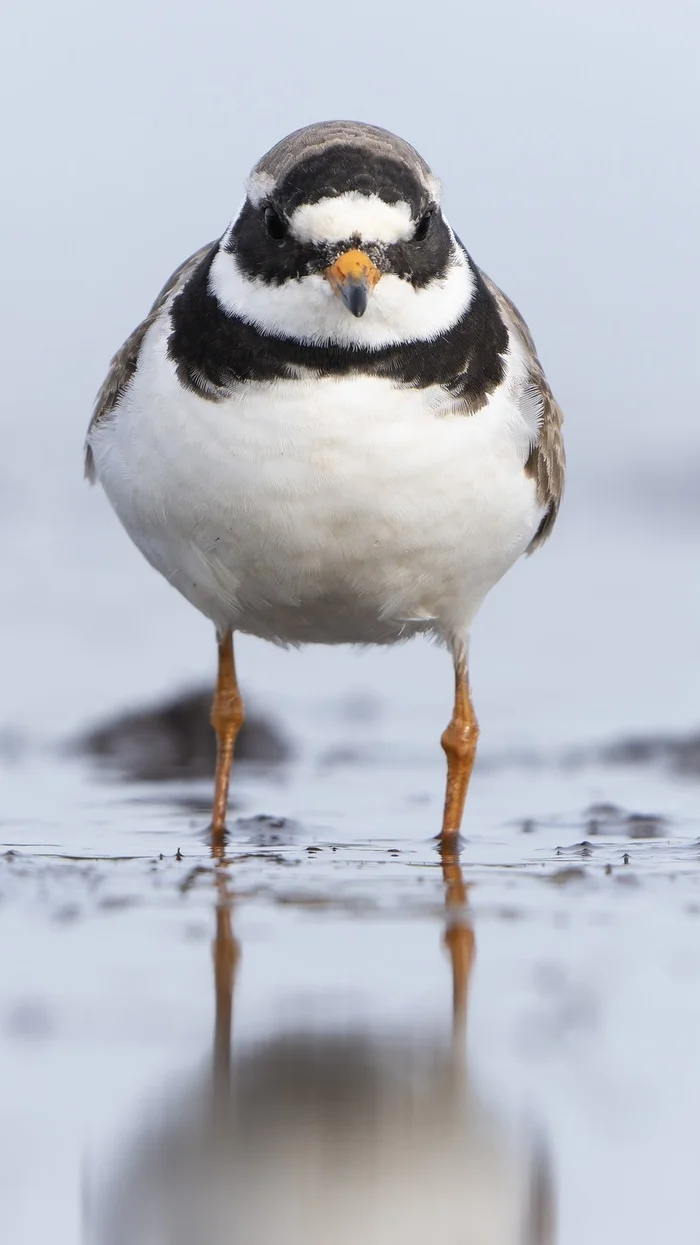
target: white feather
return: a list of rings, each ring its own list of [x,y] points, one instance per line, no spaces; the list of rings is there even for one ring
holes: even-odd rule
[[[258,206],[266,198],[271,195],[275,187],[275,180],[269,173],[261,172],[253,172],[249,178],[246,185],[247,197],[254,206]]]
[[[375,242],[390,244],[409,239],[414,234],[416,222],[412,218],[410,206],[405,202],[387,203],[375,194],[368,195],[357,191],[351,191],[339,196],[323,198],[314,204],[303,204],[296,209],[289,219],[290,232],[301,242],[317,244],[341,242],[358,234],[366,242]]]
[[[457,247],[446,276],[419,290],[393,274],[384,274],[373,291],[365,314],[359,318],[352,316],[324,276],[317,274],[271,286],[261,280],[251,280],[242,273],[233,255],[221,248],[215,256],[210,273],[210,288],[224,310],[254,325],[266,334],[292,338],[310,344],[332,343],[376,349],[402,341],[431,340],[453,327],[468,306],[473,295],[474,280],[465,255]]]
[[[90,438],[97,474],[126,530],[151,563],[220,628],[229,626],[284,643],[393,642],[424,629],[450,640],[464,636],[486,593],[528,547],[543,514],[533,484],[523,465],[536,429],[537,412],[520,404],[524,368],[519,354],[509,355],[506,379],[480,412],[467,416],[440,387],[419,391],[365,376],[240,384],[226,401],[212,402],[182,387],[167,352],[170,318],[167,308],[147,334],[134,380],[111,417],[96,424]]]

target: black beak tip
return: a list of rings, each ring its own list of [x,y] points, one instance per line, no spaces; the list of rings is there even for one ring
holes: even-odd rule
[[[364,313],[368,304],[368,292],[365,284],[359,284],[348,285],[343,291],[343,297],[346,304],[351,313],[356,317],[361,317]]]

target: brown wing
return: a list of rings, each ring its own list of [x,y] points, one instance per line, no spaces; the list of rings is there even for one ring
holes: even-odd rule
[[[162,288],[145,319],[138,325],[112,359],[107,376],[97,395],[88,429],[88,439],[92,428],[112,412],[135,372],[142,343],[147,332],[156,319],[169,295],[175,290],[181,287],[202,261],[218,243],[212,242],[202,247],[180,265]],[[85,476],[94,483],[95,476],[93,456],[88,442],[85,449]]]
[[[549,535],[556,519],[564,487],[565,471],[565,455],[562,432],[563,413],[555,399],[538,358],[535,345],[525,321],[513,303],[483,272],[483,278],[495,299],[505,321],[520,337],[526,349],[528,362],[530,397],[536,402],[540,412],[540,427],[538,439],[532,446],[525,467],[526,473],[535,479],[539,498],[546,511],[528,550],[531,554]]]

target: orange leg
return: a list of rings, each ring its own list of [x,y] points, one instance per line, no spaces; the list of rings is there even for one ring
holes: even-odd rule
[[[464,881],[455,842],[451,844],[442,842],[440,849],[443,878],[445,885],[445,902],[447,921],[445,941],[451,960],[453,983],[453,1030],[457,1051],[460,1047],[466,1030],[468,988],[475,951],[474,933],[466,918],[467,887]]]
[[[443,821],[440,840],[443,845],[456,843],[460,828],[467,791],[474,763],[479,730],[470,695],[465,657],[462,653],[455,659],[455,699],[452,719],[442,736],[441,743],[447,757],[447,782]]]
[[[244,704],[237,684],[234,660],[232,635],[230,630],[220,639],[218,649],[218,672],[217,685],[212,707],[211,722],[217,737],[217,757],[212,822],[212,832],[214,847],[223,847],[230,775],[236,738],[244,719]]]

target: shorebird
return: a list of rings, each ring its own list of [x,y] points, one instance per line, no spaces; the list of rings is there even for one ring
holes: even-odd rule
[[[218,240],[201,248],[175,271],[147,315],[115,356],[97,400],[87,436],[86,474],[100,482],[126,531],[151,564],[215,624],[218,638],[218,678],[211,715],[218,746],[212,821],[213,838],[223,839],[234,743],[245,714],[235,671],[232,635],[237,630],[281,644],[392,644],[424,632],[440,640],[452,655],[455,677],[454,710],[441,741],[448,759],[441,842],[457,839],[479,731],[469,691],[467,649],[470,626],[486,594],[520,556],[537,548],[549,534],[557,514],[565,475],[560,415],[527,327],[514,305],[475,263],[442,214],[439,182],[413,146],[382,129],[354,122],[325,122],[295,131],[263,156],[248,179],[243,207]]]

